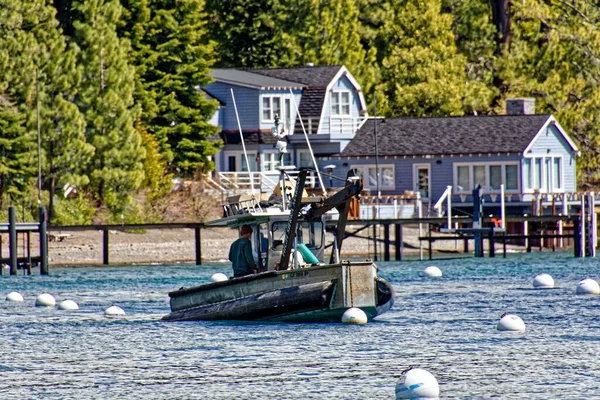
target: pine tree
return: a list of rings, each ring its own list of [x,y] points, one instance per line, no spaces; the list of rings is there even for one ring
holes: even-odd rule
[[[153,0],[147,5],[142,1],[129,1],[130,10],[138,10],[142,12],[132,12],[126,25],[133,43],[135,61],[138,66],[137,74],[140,85],[136,95],[142,105],[142,121],[160,144],[161,152],[167,161],[173,163],[171,168],[189,176],[199,170],[213,170],[214,166],[211,157],[217,153],[220,143],[208,139],[219,130],[208,122],[216,110],[216,102],[208,100],[199,88],[209,83],[209,69],[213,62],[213,47],[209,41],[205,26],[204,4],[202,0]],[[140,15],[144,15],[142,24]],[[151,9],[150,15],[145,13]]]
[[[85,140],[85,119],[74,102],[81,75],[76,65],[78,48],[73,45],[68,45],[55,17],[56,12],[53,7],[46,5],[44,1],[35,0],[35,10],[29,16],[35,16],[35,20],[31,22],[31,32],[37,45],[35,58],[36,66],[36,95],[39,99],[39,117],[36,110],[29,113],[29,129],[35,131],[39,122],[41,139],[43,168],[42,166],[43,188],[49,191],[49,219],[52,220],[53,214],[54,197],[58,188],[68,184],[80,187],[87,185],[89,180],[85,173],[85,168],[94,150]]]
[[[115,210],[123,206],[132,191],[139,187],[144,177],[142,162],[144,155],[140,136],[133,126],[138,112],[135,106],[133,98],[135,75],[134,69],[128,62],[127,53],[129,49],[128,41],[117,37],[116,26],[120,16],[121,8],[118,0],[90,0],[74,5],[83,18],[74,22],[77,43],[81,49],[79,60],[83,73],[80,93],[77,100],[80,109],[84,113],[87,124],[86,134],[88,141],[95,150],[89,170],[90,184],[100,202],[107,205]]]
[[[457,52],[454,35],[452,31],[452,15],[441,13],[441,4],[439,0],[424,2],[417,0],[405,0],[397,3],[382,28],[382,35],[387,46],[382,63],[382,82],[380,86],[383,94],[380,103],[385,114],[392,116],[443,116],[462,115],[476,102],[472,96],[480,96],[481,92],[471,89],[472,83],[467,83],[466,68],[466,58]]]
[[[536,113],[552,112],[561,124],[579,143],[582,156],[577,165],[580,184],[600,186],[600,133],[597,126],[600,119],[600,50],[600,11],[594,4],[577,2],[572,4],[535,0],[522,4],[518,2],[512,4],[511,44],[496,65],[497,73],[504,84],[504,97],[532,96],[536,98]]]

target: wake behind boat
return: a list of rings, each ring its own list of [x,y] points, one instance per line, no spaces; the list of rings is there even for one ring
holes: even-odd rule
[[[394,291],[390,284],[377,276],[377,266],[371,261],[357,262],[341,261],[339,254],[342,245],[351,200],[358,197],[362,189],[362,181],[354,170],[349,172],[345,187],[330,196],[307,197],[304,188],[307,171],[301,170],[295,183],[283,177],[279,191],[281,204],[259,202],[254,196],[247,200],[237,199],[224,206],[227,217],[207,223],[211,226],[225,226],[238,227],[249,224],[253,229],[251,240],[253,249],[258,256],[259,273],[189,288],[183,288],[169,293],[171,313],[162,319],[168,321],[205,320],[255,320],[305,322],[339,322],[343,313],[350,308],[360,308],[370,320],[390,309],[394,302]],[[324,263],[325,247],[325,213],[335,208],[339,214],[329,263]],[[282,176],[286,173],[283,167]]]

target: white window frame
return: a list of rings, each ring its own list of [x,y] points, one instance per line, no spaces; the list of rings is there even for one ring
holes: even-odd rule
[[[396,185],[395,164],[379,164],[379,172],[378,176],[379,180],[379,190],[391,191],[396,189]],[[377,164],[366,164],[364,165],[353,165],[349,167],[352,169],[356,169],[359,173],[363,180],[363,188],[373,190],[377,190],[377,184],[371,185],[368,178],[369,176],[369,168],[377,168]],[[391,169],[393,174],[392,185],[383,185],[383,176],[382,169]]]
[[[242,167],[245,161],[245,157],[243,151],[230,150],[224,152],[225,164],[225,168],[228,170],[223,172],[250,172],[248,171],[242,171]],[[236,156],[236,171],[228,171],[229,165],[229,156]],[[249,161],[256,160],[257,155],[257,151],[247,151]],[[256,172],[255,170],[251,172]],[[261,167],[262,169],[262,164]]]
[[[264,151],[261,155],[261,172],[277,172],[279,175],[279,159],[280,153],[276,150],[270,150]],[[289,163],[286,164],[290,166],[291,160],[291,156],[288,152],[287,155]]]
[[[523,181],[524,193],[533,193],[538,190],[541,193],[565,193],[565,181],[564,177],[565,165],[565,157],[561,155],[552,155],[532,154],[523,158],[523,166],[528,159],[530,167],[529,170],[531,187],[526,187],[527,178],[523,175],[522,179]],[[541,160],[541,177],[540,188],[534,188],[535,176],[535,170],[534,166],[537,160]],[[560,169],[558,177],[560,187],[556,188],[554,186],[554,177],[555,159],[560,159]],[[547,187],[549,182],[551,187]]]
[[[485,177],[486,181],[482,188],[486,193],[500,193],[500,188],[492,190],[491,187],[491,174],[490,167],[501,167],[501,183],[505,185],[505,193],[519,193],[522,183],[520,177],[521,166],[519,161],[515,161],[497,162],[491,161],[489,162],[461,162],[453,163],[453,192],[459,194],[470,194],[475,189],[474,182],[475,177],[474,170],[475,166],[485,166]],[[507,179],[506,172],[506,166],[517,166],[517,189],[508,189],[506,186]],[[458,184],[458,167],[469,167],[469,187],[460,190]]]
[[[295,165],[299,168],[303,167],[303,165],[301,165],[301,160],[300,155],[306,155],[308,156],[309,164],[307,167],[311,168],[315,168],[314,167],[311,155],[310,157],[310,152],[309,150],[305,150],[301,149],[303,150],[297,150],[296,155],[297,158],[296,161]]]
[[[330,94],[330,104],[331,116],[351,116],[352,111],[351,107],[352,103],[352,93],[348,90],[333,90]],[[337,98],[338,102],[337,103],[339,109],[338,111],[334,110],[334,98]],[[342,102],[344,96],[341,94],[347,94],[348,97],[347,102]],[[345,105],[349,111],[346,114],[344,111]]]
[[[275,98],[279,99],[280,114],[282,114],[284,110],[284,102],[285,96],[278,94],[262,94],[260,101],[260,111],[259,109],[260,114],[261,122],[266,123],[274,123],[274,115],[276,114],[274,109],[273,102]],[[264,107],[264,100],[268,100],[269,104],[269,114],[268,118],[265,118],[264,115],[265,108]],[[283,121],[284,116],[279,115],[281,123]]]
[[[419,193],[418,174],[419,169],[427,169],[428,173],[428,190],[427,188],[428,196],[426,197],[422,197],[422,199],[427,199],[431,198],[432,194],[431,190],[432,186],[431,177],[431,165],[428,163],[420,163],[418,164],[413,164],[413,190],[415,193]]]

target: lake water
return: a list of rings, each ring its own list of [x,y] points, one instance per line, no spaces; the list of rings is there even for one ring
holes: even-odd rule
[[[0,277],[0,297],[17,290],[25,296],[24,304],[0,303],[0,399],[394,399],[394,387],[402,371],[412,365],[427,369],[437,378],[443,399],[600,399],[600,296],[575,295],[578,282],[587,277],[599,279],[598,259],[574,259],[571,253],[539,253],[492,259],[466,259],[378,263],[381,276],[392,283],[397,293],[395,308],[368,325],[213,322],[163,323],[159,319],[169,312],[167,291],[207,282],[214,272],[229,272],[229,264],[94,268],[52,269],[50,276]],[[71,299],[80,303],[79,312],[34,307],[35,297],[42,292],[52,293],[58,300]],[[526,333],[498,332],[495,325],[504,312],[516,313],[525,321]],[[532,286],[533,277],[540,272],[550,273],[556,282],[556,289],[535,290]],[[128,313],[122,318],[106,318],[102,312],[111,305],[118,305]],[[426,278],[422,272],[429,264],[441,267],[443,278]]]

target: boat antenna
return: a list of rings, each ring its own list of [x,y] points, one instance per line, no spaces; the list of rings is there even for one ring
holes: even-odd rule
[[[249,174],[250,179],[251,193],[254,197],[254,190],[253,173],[252,173],[246,149],[243,135],[241,126],[238,112],[234,95],[233,88],[230,88],[235,112],[239,131],[242,145],[245,159]]]
[[[291,97],[295,108],[296,113],[300,122],[302,128],[311,157],[321,187],[324,195],[328,195],[326,189],[323,183],[322,177],[315,159],[310,142],[301,117],[294,95],[291,89],[290,90]]]

